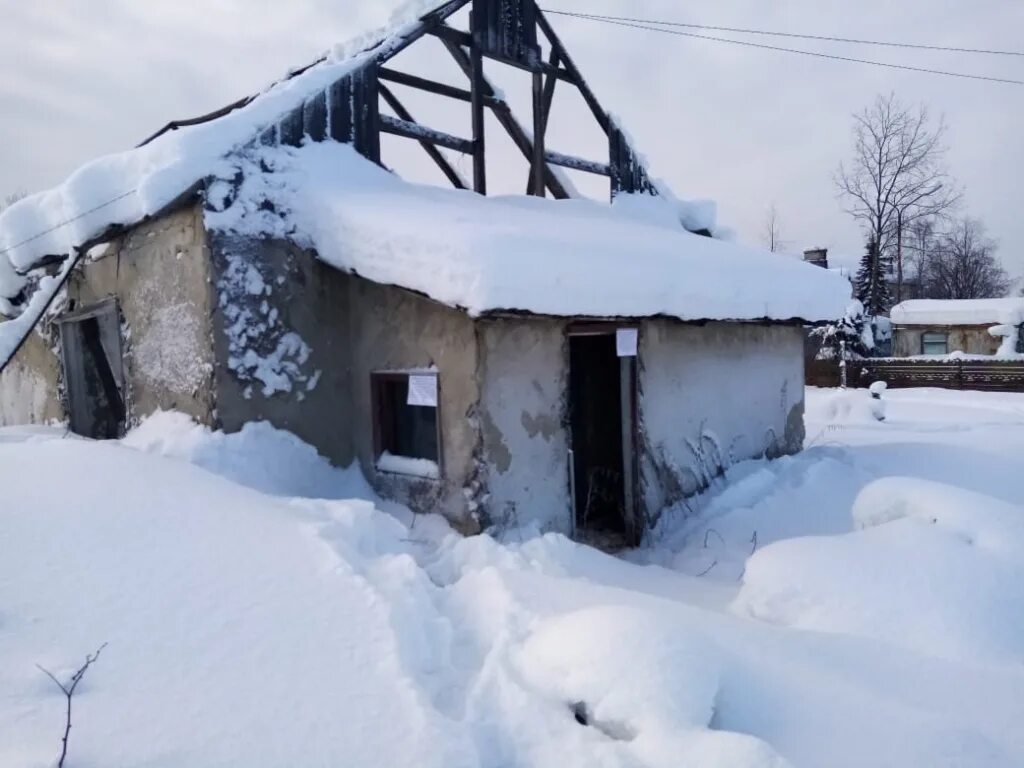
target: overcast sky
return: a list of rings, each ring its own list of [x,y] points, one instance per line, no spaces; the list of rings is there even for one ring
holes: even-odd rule
[[[861,248],[861,236],[834,196],[831,173],[850,150],[850,114],[890,89],[908,103],[925,103],[949,124],[949,166],[966,190],[966,211],[984,221],[1001,245],[1001,255],[1014,276],[1024,275],[1024,215],[1019,178],[1024,170],[1024,87],[902,72],[552,17],[553,23],[606,107],[622,119],[648,158],[653,174],[668,181],[681,197],[716,199],[720,221],[734,228],[743,241],[760,241],[768,206],[777,204],[784,238],[795,251],[814,244],[855,255]],[[385,22],[400,0],[288,0],[0,0],[0,194],[19,189],[35,191],[57,183],[84,161],[130,147],[169,120],[201,114],[259,89],[291,67],[306,63],[329,46]],[[546,7],[708,24],[983,48],[1024,49],[1024,1],[1014,0],[862,0],[857,3],[792,0],[545,0]],[[851,56],[1024,80],[1024,59],[793,41],[778,44]],[[565,92],[552,114],[551,148],[600,159],[601,144],[580,104]],[[412,99],[419,119],[465,135],[459,105],[437,114],[438,105]],[[460,74],[427,49],[405,63],[457,84]],[[527,172],[506,161],[507,190],[524,188]],[[424,166],[413,166],[406,175],[425,175]],[[514,71],[507,87],[518,94]]]

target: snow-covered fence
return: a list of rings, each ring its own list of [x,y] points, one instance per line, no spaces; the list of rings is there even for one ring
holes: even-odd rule
[[[847,361],[848,387],[867,387],[876,381],[882,381],[892,388],[927,387],[950,389],[1024,392],[1024,361],[963,359],[925,360],[887,358]],[[807,364],[806,379],[808,384],[814,386],[839,386],[840,374],[837,361],[814,361]]]

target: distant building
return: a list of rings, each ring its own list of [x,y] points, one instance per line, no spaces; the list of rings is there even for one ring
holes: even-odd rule
[[[909,300],[894,306],[891,312],[893,328],[893,342],[892,355],[896,357],[911,357],[923,355],[945,355],[957,352],[969,355],[1001,355],[1021,353],[1024,349],[1021,335],[1024,324],[1024,298],[1002,298],[970,300]]]

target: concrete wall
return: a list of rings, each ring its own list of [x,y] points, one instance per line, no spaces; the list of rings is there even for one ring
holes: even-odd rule
[[[892,355],[896,357],[909,357],[923,354],[922,347],[922,337],[924,333],[948,333],[948,352],[961,351],[968,354],[992,355],[997,352],[1002,341],[1001,337],[994,337],[988,333],[991,324],[982,326],[943,326],[939,327],[923,326],[895,326]]]
[[[776,456],[801,450],[804,435],[803,416],[804,377],[803,364],[803,331],[797,327],[712,323],[702,326],[685,325],[667,320],[653,320],[641,325],[640,351],[641,486],[649,523],[666,507],[701,489],[715,472],[733,462],[762,455]]]
[[[396,287],[382,286],[339,272],[291,243],[211,234],[218,306],[214,318],[217,365],[216,390],[218,424],[228,431],[238,430],[248,421],[265,420],[304,439],[340,467],[357,460],[367,477],[381,495],[401,502],[420,512],[440,512],[472,529],[471,495],[463,492],[475,479],[479,432],[473,412],[478,399],[475,324],[465,314]],[[376,471],[371,373],[426,368],[433,366],[439,370],[442,479],[433,480]]]
[[[129,419],[134,422],[158,409],[177,409],[209,423],[213,404],[212,392],[211,303],[207,252],[200,208],[195,204],[138,227],[109,244],[102,254],[81,265],[68,281],[63,298],[54,309],[76,311],[114,295],[118,298],[121,317]],[[57,331],[52,323],[44,321],[0,376],[0,424],[40,422],[66,418],[66,408],[60,397],[61,362],[57,353]]]
[[[128,416],[132,424],[159,409],[181,411],[202,422],[210,423],[213,404],[212,296],[210,283],[209,256],[200,207],[197,203],[134,229],[109,245],[104,256],[86,264],[70,279],[67,290],[69,310],[83,308],[110,296],[116,296],[121,311],[125,373],[128,390]]]
[[[214,345],[217,360],[216,375],[217,424],[227,431],[238,431],[246,422],[264,420],[309,442],[338,466],[348,466],[354,458],[352,436],[354,418],[350,382],[350,278],[324,264],[308,253],[286,242],[233,237],[211,233],[210,238],[217,305],[214,315]]]
[[[65,411],[57,390],[60,376],[60,361],[47,342],[38,333],[32,333],[16,356],[0,375],[0,427],[24,424],[42,424],[65,419]]]
[[[477,471],[475,459],[480,437],[475,407],[479,399],[477,343],[474,321],[464,314],[410,292],[350,277],[351,368],[352,392],[352,436],[356,455],[367,476],[382,495],[401,501],[417,511],[443,513],[470,531],[476,526],[470,508]],[[438,369],[439,385],[442,478],[439,482],[376,471],[374,460],[371,374],[376,371],[416,369],[433,366]]]
[[[568,454],[569,440],[566,415],[566,396],[568,376],[568,344],[564,321],[536,318],[481,320],[479,327],[482,383],[480,417],[489,498],[487,504],[489,514],[496,523],[536,523],[546,530],[570,531],[571,507],[568,482]]]

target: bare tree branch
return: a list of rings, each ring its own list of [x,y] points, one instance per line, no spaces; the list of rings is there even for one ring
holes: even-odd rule
[[[63,693],[66,699],[66,718],[65,727],[62,739],[62,747],[60,757],[57,764],[57,768],[63,768],[66,759],[70,732],[72,725],[72,700],[77,687],[92,664],[96,661],[108,643],[103,643],[94,653],[87,655],[84,663],[71,677],[67,683],[61,683],[53,673],[37,664],[37,668],[49,677]]]
[[[904,276],[903,250],[905,237],[911,225],[919,219],[944,216],[959,203],[961,194],[944,166],[946,125],[941,119],[933,125],[928,107],[908,108],[891,94],[876,97],[874,103],[853,117],[854,152],[851,164],[840,164],[834,178],[838,193],[845,202],[844,210],[865,226],[869,239],[877,243],[879,258],[895,263],[896,301],[902,300]]]

